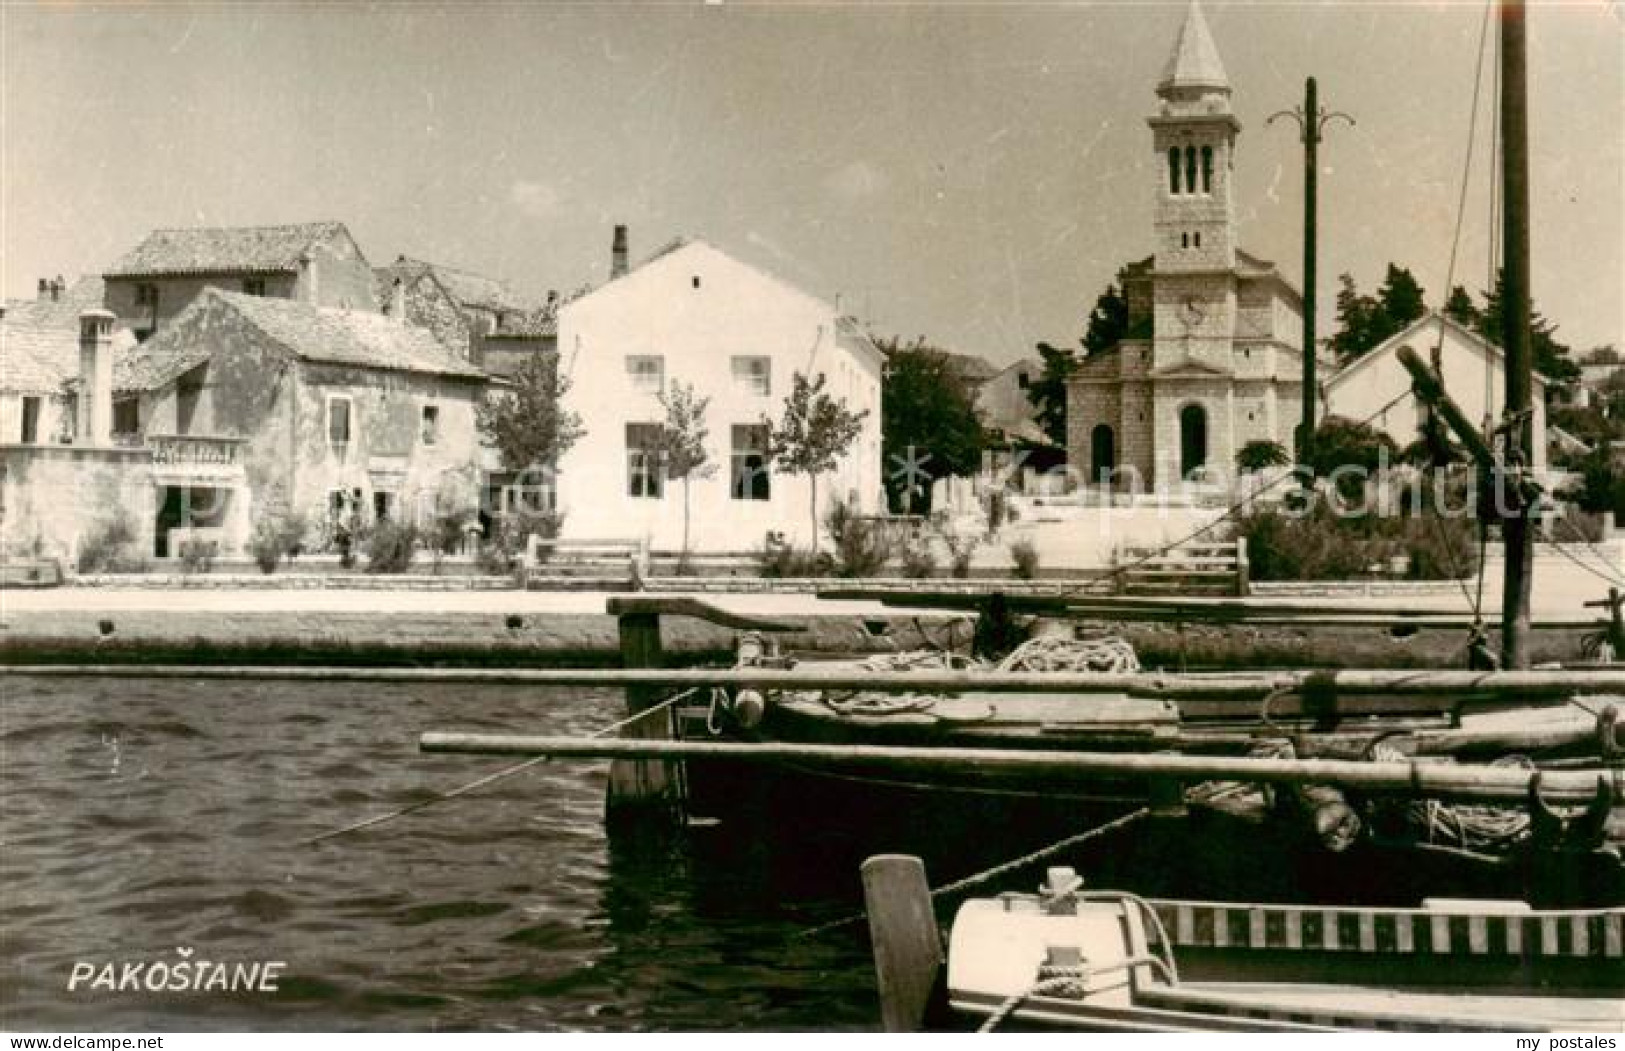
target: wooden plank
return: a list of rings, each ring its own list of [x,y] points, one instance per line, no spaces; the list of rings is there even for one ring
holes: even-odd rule
[[[1285,692],[1309,692],[1317,700],[1369,695],[1431,699],[1453,707],[1469,702],[1494,699],[1506,702],[1566,701],[1578,693],[1625,693],[1625,666],[1571,669],[1503,671],[1342,669],[1200,674],[931,671],[904,672],[822,671],[810,662],[791,669],[760,668],[522,669],[71,664],[0,665],[0,677],[299,681],[606,687],[653,686],[676,689],[713,685],[762,689],[958,693],[973,691],[1055,693],[1118,693],[1174,700],[1189,698],[1255,698]]]
[[[1227,780],[1275,784],[1328,783],[1375,792],[1397,792],[1408,796],[1506,802],[1527,800],[1537,775],[1542,798],[1554,805],[1573,805],[1593,800],[1602,781],[1610,783],[1617,795],[1625,795],[1625,769],[1538,770],[1433,761],[1360,762],[1337,760],[1295,760],[1225,756],[970,748],[646,740],[432,732],[420,736],[422,751],[594,758],[646,757],[697,760],[789,761],[875,769],[1012,772],[1060,780],[1067,778],[1167,778],[1186,781]]]
[[[923,864],[916,856],[882,855],[870,858],[860,867],[885,1032],[916,1032],[922,1030],[943,962],[942,946]]]
[[[654,817],[661,818],[680,813],[680,774],[674,766],[662,761],[631,757],[612,762],[606,798],[606,823],[613,829]],[[645,612],[621,613],[618,624],[623,662],[630,667],[658,669],[664,661],[659,615]],[[672,733],[671,713],[663,708],[622,727],[622,739],[669,743]],[[625,688],[627,714],[635,715],[660,702],[663,690],[647,685],[633,685]]]

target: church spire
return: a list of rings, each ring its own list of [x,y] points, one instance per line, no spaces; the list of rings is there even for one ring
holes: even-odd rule
[[[1165,66],[1157,87],[1158,93],[1166,97],[1171,93],[1185,91],[1215,91],[1228,94],[1230,90],[1227,76],[1198,1],[1191,0],[1173,50]]]

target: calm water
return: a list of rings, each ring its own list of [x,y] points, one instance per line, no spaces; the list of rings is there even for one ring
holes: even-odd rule
[[[851,909],[856,872],[795,881],[790,893],[749,846],[692,840],[678,846],[611,851],[601,831],[602,764],[551,764],[379,828],[312,847],[302,839],[471,780],[509,760],[418,754],[417,733],[434,727],[580,734],[614,721],[620,710],[619,694],[491,688],[7,678],[0,687],[0,1028],[49,1029],[849,1029],[874,1027],[876,1011],[867,947],[860,932],[800,941],[793,934]],[[178,946],[213,961],[281,960],[287,963],[277,994],[67,991],[75,961],[178,960]]]

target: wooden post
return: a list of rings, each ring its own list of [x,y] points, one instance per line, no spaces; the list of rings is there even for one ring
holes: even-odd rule
[[[1237,595],[1244,598],[1250,594],[1250,567],[1247,549],[1247,542],[1245,537],[1236,538]]]
[[[916,856],[882,855],[869,858],[861,868],[884,1031],[891,1032],[915,1032],[921,1030],[933,997],[942,963],[942,948],[923,864]]]
[[[657,760],[617,759],[611,765],[606,805],[606,824],[612,829],[653,818],[663,822],[681,816],[680,776],[676,764]],[[618,615],[618,630],[623,663],[626,668],[659,668],[664,664],[659,612],[621,611]],[[623,727],[622,738],[671,740],[673,719],[668,708]],[[662,690],[657,687],[630,686],[625,689],[627,715],[636,715],[662,700]]]

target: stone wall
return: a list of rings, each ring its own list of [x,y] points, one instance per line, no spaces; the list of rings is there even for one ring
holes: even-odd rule
[[[59,558],[71,569],[85,539],[120,518],[135,534],[129,549],[132,558],[143,558],[152,551],[156,510],[150,451],[144,449],[0,445],[0,549],[12,554]]]

